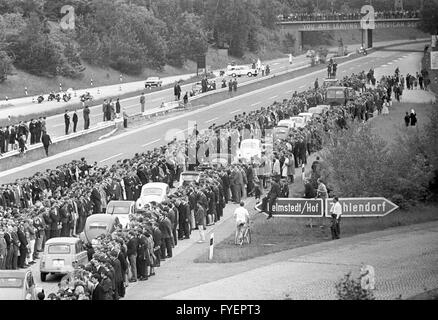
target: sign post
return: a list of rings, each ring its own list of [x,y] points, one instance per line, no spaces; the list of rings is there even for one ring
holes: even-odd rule
[[[214,241],[214,233],[211,233],[210,238],[209,256],[209,260],[212,260],[213,258]]]
[[[397,205],[383,197],[372,197],[370,198],[339,198],[339,202],[342,207],[342,217],[381,217],[385,216],[390,213],[399,208]],[[331,217],[331,210],[334,204],[333,199],[326,199],[326,213],[325,211],[326,217]]]
[[[324,216],[323,199],[288,198],[277,198],[272,207],[273,212],[273,216],[278,217],[308,217],[306,218],[322,217]],[[263,203],[258,203],[255,207],[258,211],[262,212],[261,205]]]

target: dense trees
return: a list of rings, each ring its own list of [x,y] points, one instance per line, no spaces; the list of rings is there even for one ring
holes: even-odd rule
[[[290,52],[295,39],[290,35],[280,36],[276,26],[277,14],[287,14],[291,12],[309,12],[317,10],[347,10],[360,8],[363,4],[363,0],[353,0],[346,2],[342,0],[192,0],[70,0],[66,2],[55,0],[0,0],[0,62],[2,73],[1,79],[5,79],[6,71],[10,72],[11,62],[17,67],[34,74],[49,76],[61,75],[75,77],[84,69],[80,61],[112,68],[128,74],[141,73],[144,68],[161,69],[166,63],[180,67],[189,59],[195,60],[197,55],[205,54],[209,46],[220,48],[228,48],[232,56],[241,57],[247,52],[258,52],[270,48],[281,49]],[[73,5],[75,17],[75,30],[62,30],[59,23],[64,15],[59,12],[64,4]],[[377,10],[392,9],[385,0],[374,0],[373,4]],[[405,7],[413,6],[414,0],[404,0]],[[429,10],[430,21],[437,18],[433,14],[438,10]],[[434,21],[423,27],[430,29]]]

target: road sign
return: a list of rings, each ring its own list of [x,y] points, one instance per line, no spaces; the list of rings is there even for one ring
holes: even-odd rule
[[[431,70],[437,70],[438,68],[438,51],[432,51],[431,53],[430,51],[431,66]]]
[[[392,212],[398,208],[398,206],[390,201],[382,197],[373,197],[371,198],[339,198],[339,201],[342,207],[342,217],[382,217]],[[334,204],[333,199],[326,199],[326,216],[329,217],[331,216],[331,210]]]
[[[277,198],[273,205],[273,216],[280,217],[323,217],[324,214],[323,209],[323,200],[321,199],[290,198]],[[261,212],[261,202],[256,205],[256,209]]]

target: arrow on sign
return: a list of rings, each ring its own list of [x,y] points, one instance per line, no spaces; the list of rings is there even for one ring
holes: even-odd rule
[[[273,204],[272,208],[273,210],[273,216],[282,217],[323,217],[324,213],[323,206],[323,200],[321,199],[290,198],[277,198]],[[255,207],[256,211],[262,212],[262,203],[264,202],[259,202]]]
[[[339,202],[342,208],[342,217],[382,217],[387,215],[395,210],[399,208],[397,205],[385,198],[381,197],[372,197],[368,198],[339,198]],[[325,213],[327,217],[331,216],[331,212],[334,204],[333,199],[326,199],[326,211]]]

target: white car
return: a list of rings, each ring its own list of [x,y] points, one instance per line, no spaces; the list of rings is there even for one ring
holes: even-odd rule
[[[261,158],[262,146],[262,144],[260,140],[256,139],[246,139],[241,141],[240,147],[237,153],[238,160],[239,159],[245,159],[246,161],[250,162],[252,157],[256,157]]]
[[[316,115],[320,115],[330,109],[330,105],[318,105],[315,107],[310,108],[306,111],[309,113],[316,114]]]
[[[129,215],[135,213],[135,207],[136,203],[133,201],[116,201],[112,200],[107,204],[106,213],[118,217],[119,221],[124,229],[125,228],[126,228],[129,222]]]
[[[189,184],[192,182],[199,182],[201,177],[201,172],[197,171],[185,171],[181,173],[179,181],[179,186],[181,186]]]
[[[158,77],[148,77],[145,82],[145,88],[157,87],[161,87],[163,81]]]
[[[146,183],[142,188],[141,194],[139,198],[136,202],[136,209],[142,210],[146,204],[153,202],[161,203],[168,199],[168,195],[170,191],[168,184],[159,182]]]
[[[314,113],[304,112],[298,114],[299,117],[303,117],[305,119],[305,123],[309,122],[315,115]]]
[[[258,75],[258,71],[257,69],[253,69],[249,66],[238,65],[234,66],[230,66],[228,67],[226,72],[224,73],[228,76],[234,77],[238,76],[237,77],[245,76],[245,75],[249,77],[256,76]]]

